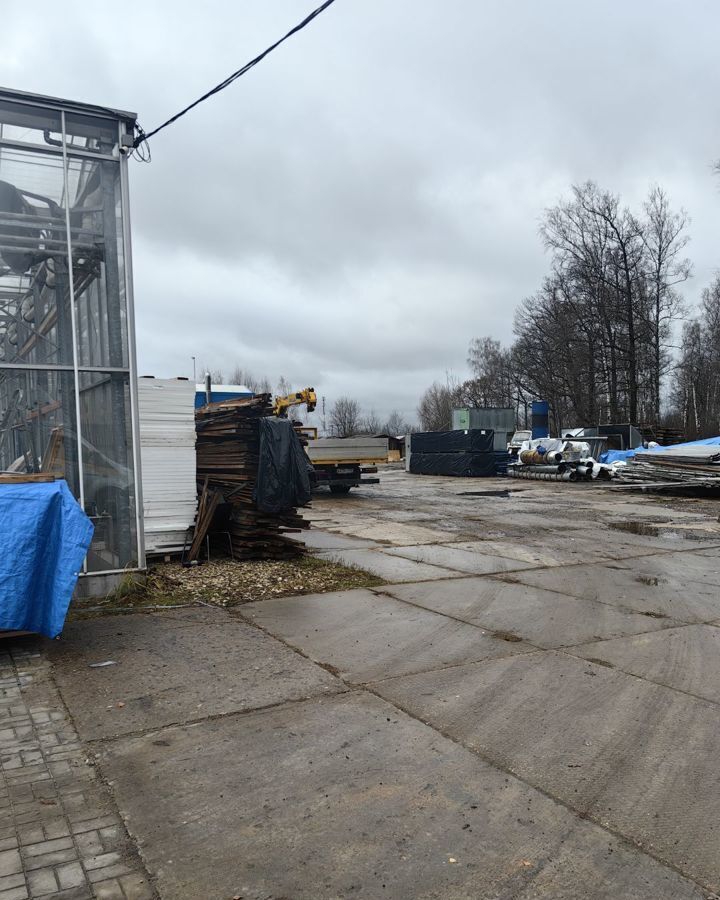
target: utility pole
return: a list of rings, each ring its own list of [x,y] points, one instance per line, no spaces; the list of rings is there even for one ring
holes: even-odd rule
[[[196,374],[196,357],[192,355],[193,369],[193,383],[195,384],[197,383]]]
[[[323,436],[327,438],[326,408],[326,400],[325,396],[322,396],[322,426]]]

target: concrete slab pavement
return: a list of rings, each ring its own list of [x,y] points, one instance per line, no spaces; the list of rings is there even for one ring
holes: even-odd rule
[[[393,521],[370,516],[363,516],[360,522],[350,519],[342,525],[337,525],[332,526],[345,534],[387,545],[430,544],[453,539],[453,532],[430,528],[410,523]]]
[[[649,633],[584,645],[573,648],[572,654],[605,663],[643,678],[720,704],[720,628],[712,625],[688,625],[677,628],[669,628],[661,632]]]
[[[649,557],[644,557],[629,566],[620,563],[584,565],[517,572],[502,577],[513,582],[556,591],[589,600],[597,600],[641,612],[695,623],[713,620],[720,615],[720,589],[715,585],[692,581],[679,576],[656,575],[646,562]]]
[[[600,487],[527,483],[508,491],[508,480],[425,479],[394,470],[381,473],[382,485],[342,498],[317,496],[311,515],[325,530],[308,535],[319,554],[377,566],[388,584],[375,590],[266,601],[236,611],[193,609],[75,623],[50,650],[56,663],[17,688],[34,718],[20,719],[14,694],[0,723],[0,745],[11,752],[0,758],[0,811],[13,821],[12,835],[0,823],[0,889],[44,896],[82,875],[78,896],[129,897],[157,890],[162,900],[243,896],[247,900],[376,897],[494,900],[656,900],[710,897],[720,881],[718,743],[720,734],[716,629],[679,622],[720,621],[712,548],[675,536],[631,534],[610,526],[625,520],[701,524],[718,516],[675,511],[647,498],[624,499]],[[24,827],[24,816],[36,816],[44,841],[64,840],[57,811],[43,800],[66,800],[71,845],[40,868],[20,841],[41,840]],[[46,752],[44,741],[60,737],[48,698],[58,682],[75,721],[61,711],[63,744]],[[85,818],[99,808],[115,818],[74,835],[75,804]],[[485,569],[488,559],[515,572],[470,577],[466,567]],[[140,870],[121,821],[126,820],[150,872]],[[125,834],[120,862],[113,861],[113,834]],[[87,666],[105,658],[119,663],[103,670]],[[47,753],[47,772],[38,766],[36,752]],[[89,785],[105,789],[101,805]]]
[[[152,735],[121,739],[103,747],[100,766],[112,783],[149,867],[155,872],[161,895],[174,900],[197,900],[198,896],[222,898],[317,900],[321,898],[417,898],[421,900],[493,900],[497,897],[614,900],[701,900],[703,894],[695,885],[521,782],[495,768],[374,696],[354,693],[163,731],[161,741]]]
[[[404,582],[459,577],[465,573],[455,572],[449,569],[422,563],[412,560],[394,556],[379,551],[369,550],[331,550],[318,553],[319,557],[364,569],[389,582]]]
[[[608,668],[553,651],[547,651],[386,681],[376,687],[380,695],[481,755],[483,759],[513,773],[612,830],[717,891],[720,887],[720,773],[716,762],[720,751],[720,707]]]
[[[720,595],[720,549],[714,549],[698,552],[681,552],[665,554],[649,557],[645,557],[635,563],[625,561],[622,567],[650,575],[655,575],[668,581],[690,583],[716,587]]]
[[[528,541],[523,542],[491,540],[485,540],[457,542],[451,546],[476,553],[485,553],[490,555],[528,562],[540,567],[550,567],[598,561],[602,561],[606,558],[599,553],[593,553],[588,559],[588,552],[580,549],[575,549],[566,542],[564,546],[550,547],[544,543]]]
[[[477,550],[471,551],[456,546],[443,544],[389,548],[383,551],[389,555],[401,557],[419,562],[443,567],[450,570],[466,574],[491,574],[532,568],[542,564],[529,561],[491,555]]]
[[[197,609],[191,610],[86,620],[67,625],[61,642],[48,642],[48,650],[58,684],[84,740],[95,740],[152,728],[250,709],[344,689],[341,682],[240,619],[231,618],[222,610]],[[116,664],[92,669],[91,664],[111,660]]]
[[[308,547],[316,550],[343,549],[366,549],[380,546],[375,542],[371,541],[313,528],[296,534],[288,534],[288,538],[304,544]]]
[[[584,600],[555,592],[489,578],[469,578],[453,580],[388,586],[381,589],[394,597],[489,629],[513,634],[541,648],[555,648],[580,644],[587,640],[600,640],[665,628],[675,623],[670,619],[658,619],[608,604],[590,600]]]
[[[534,649],[521,642],[494,635],[475,626],[455,621],[444,616],[403,603],[391,597],[360,589],[351,591],[275,599],[242,606],[240,614],[297,648],[314,660],[356,684],[385,678],[400,674],[441,668],[470,660],[480,660],[525,652]]]

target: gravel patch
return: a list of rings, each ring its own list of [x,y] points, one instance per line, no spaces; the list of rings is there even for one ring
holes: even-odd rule
[[[220,559],[186,568],[175,562],[153,565],[145,577],[138,581],[130,577],[115,591],[106,597],[74,601],[69,618],[117,612],[130,612],[202,602],[222,607],[228,607],[282,596],[328,592],[364,587],[372,587],[383,583],[381,579],[361,569],[307,556],[291,561]]]

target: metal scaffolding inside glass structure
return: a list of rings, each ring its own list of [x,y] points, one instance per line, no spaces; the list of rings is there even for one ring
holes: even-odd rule
[[[83,572],[94,575],[144,567],[133,305],[126,156],[120,151],[133,133],[135,114],[0,89],[0,471],[51,473],[64,479],[96,528]]]

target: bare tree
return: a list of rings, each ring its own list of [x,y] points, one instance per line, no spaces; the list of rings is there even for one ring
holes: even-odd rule
[[[517,380],[514,368],[512,349],[506,349],[501,346],[500,342],[489,337],[474,338],[470,343],[467,362],[473,373],[473,377],[462,383],[455,392],[454,400],[458,406],[468,406],[476,408],[515,406],[517,401]]]
[[[381,429],[381,424],[379,419],[374,410],[372,410],[360,419],[358,425],[358,433],[367,434],[378,434]]]
[[[644,206],[646,221],[643,238],[646,255],[647,275],[649,291],[649,315],[652,338],[653,388],[653,403],[656,422],[660,420],[661,388],[663,375],[667,372],[670,359],[668,348],[674,322],[683,312],[683,304],[675,288],[691,276],[692,266],[689,259],[680,255],[689,242],[689,237],[683,233],[688,223],[688,217],[684,210],[672,214],[667,196],[660,186],[655,186],[651,190]]]
[[[683,331],[680,355],[674,374],[672,391],[674,424],[681,425],[689,437],[704,437],[715,436],[720,433],[720,276],[716,276],[711,286],[703,291],[700,313],[697,318],[687,323]]]
[[[411,427],[401,414],[397,410],[393,410],[390,414],[382,430],[387,434],[394,436],[398,436],[406,434],[411,431]]]
[[[329,416],[331,433],[336,436],[344,438],[352,436],[358,432],[360,425],[360,407],[356,400],[344,396],[337,399],[331,408]]]
[[[572,188],[570,198],[545,211],[540,231],[547,248],[552,254],[552,272],[538,293],[524,301],[515,322],[519,358],[533,359],[533,368],[523,365],[525,386],[533,393],[541,387],[549,400],[558,404],[557,415],[567,421],[596,423],[629,420],[636,424],[660,420],[663,379],[671,363],[670,345],[674,326],[683,309],[677,287],[691,275],[691,265],[682,252],[687,243],[685,212],[674,213],[662,188],[652,187],[639,217],[622,205],[619,197],[589,182]],[[547,353],[553,353],[553,372],[545,362]]]
[[[450,386],[435,382],[422,395],[417,411],[421,426],[426,431],[439,431],[450,430],[452,426],[453,390]]]
[[[200,380],[204,383],[205,375],[209,373],[213,384],[221,384],[225,383],[223,370],[219,368],[213,368],[201,362],[197,368]]]
[[[256,377],[249,371],[236,364],[230,375],[231,383],[238,385],[246,385],[254,394],[267,393],[272,393],[272,388],[271,383],[267,376]]]
[[[292,388],[291,383],[282,375],[277,383],[276,392],[279,396],[285,396],[292,392]]]

